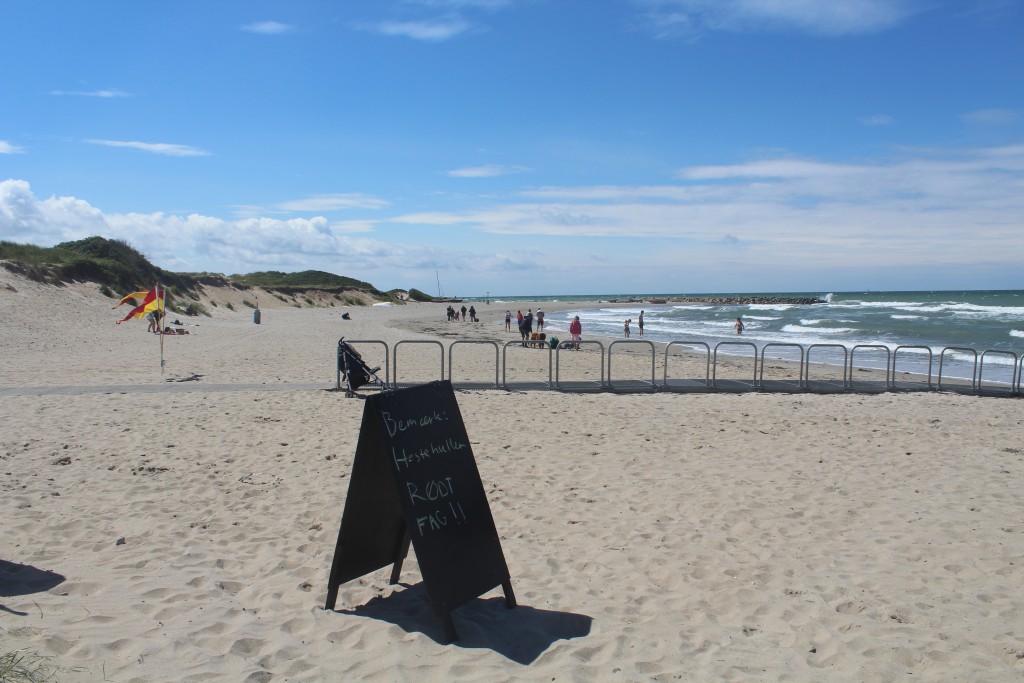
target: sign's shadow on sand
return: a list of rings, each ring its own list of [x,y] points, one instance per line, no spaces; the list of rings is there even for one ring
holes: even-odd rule
[[[66,577],[51,571],[39,569],[30,565],[15,563],[0,559],[0,598],[20,596],[47,591],[63,582]],[[27,613],[17,611],[10,608],[0,601],[0,611],[24,617]]]
[[[589,635],[593,618],[588,616],[574,613],[543,610],[521,605],[509,610],[503,597],[474,599],[453,611],[453,618],[459,637],[450,646],[471,649],[490,649],[517,663],[529,665],[557,641],[583,637]],[[385,597],[375,597],[365,604],[349,610],[336,610],[340,613],[375,619],[392,623],[406,631],[422,633],[440,644],[446,643],[441,623],[432,610],[423,584],[411,585],[402,583],[403,590],[397,591]]]

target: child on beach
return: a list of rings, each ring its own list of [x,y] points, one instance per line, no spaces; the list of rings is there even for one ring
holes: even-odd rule
[[[744,328],[744,325],[741,319],[742,318],[737,316],[735,326],[737,335],[741,335]]]
[[[631,337],[630,336],[630,327],[631,319],[626,319],[624,323],[624,336],[627,338]]]
[[[569,326],[569,330],[573,344],[573,350],[579,350],[582,328],[579,316],[577,315]]]

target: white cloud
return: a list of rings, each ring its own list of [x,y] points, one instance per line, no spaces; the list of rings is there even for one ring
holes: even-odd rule
[[[1007,266],[1024,258],[1024,145],[948,151],[919,151],[912,157],[873,163],[844,163],[782,157],[732,165],[681,168],[678,185],[642,186],[545,187],[524,193],[525,200],[460,212],[407,214],[391,220],[401,223],[469,228],[503,235],[673,239],[685,246],[689,261],[711,260],[720,249],[743,243],[747,255],[793,268],[809,262],[818,267],[899,267],[906,264],[977,264],[996,261]]]
[[[91,91],[70,91],[54,90],[49,93],[54,96],[70,96],[85,97],[108,98],[121,98],[132,97],[132,94],[116,89],[103,89]]]
[[[150,143],[134,141],[124,141],[93,139],[84,141],[91,144],[114,147],[135,149],[151,153],[172,156],[186,157],[209,156],[210,152],[198,148],[184,145],[164,143]]]
[[[719,30],[737,32],[791,31],[820,35],[838,35],[871,33],[889,29],[920,10],[920,4],[912,0],[634,0],[638,4],[646,9],[646,17],[658,35],[690,34],[704,30]]]
[[[978,110],[967,113],[962,116],[963,120],[971,124],[986,126],[996,126],[1009,125],[1017,122],[1020,118],[1017,112],[1011,109],[997,108],[986,109]]]
[[[451,19],[428,21],[383,22],[375,25],[370,30],[389,36],[397,36],[432,42],[443,42],[470,29],[472,24],[460,18]]]
[[[275,206],[280,210],[285,211],[318,212],[325,212],[354,209],[382,209],[389,205],[388,201],[366,195],[353,193],[351,194],[338,194],[316,195],[303,199],[286,201]]]
[[[283,220],[265,217],[254,217],[232,220],[194,214],[184,216],[161,213],[107,214],[85,201],[70,197],[36,198],[26,180],[0,180],[0,239],[45,246],[95,235],[128,241],[161,267],[173,270],[238,273],[269,269],[292,271],[313,268],[349,274],[368,279],[370,271],[379,272],[385,269],[429,270],[454,266],[484,272],[491,260],[448,247],[420,244],[388,243],[372,238],[351,235],[373,229],[368,221],[331,222],[321,216]]]
[[[16,154],[21,153],[25,150],[19,146],[4,140],[0,140],[0,154]]]
[[[264,21],[247,24],[240,27],[243,31],[265,35],[275,35],[287,33],[292,31],[296,28],[292,25],[274,21]]]
[[[861,123],[866,126],[886,126],[894,124],[894,118],[888,115],[878,114],[870,116],[861,119]]]
[[[516,165],[511,166],[495,165],[483,165],[485,166],[467,167],[448,171],[446,175],[450,177],[471,178],[495,177],[505,175],[522,173],[530,171],[528,167]]]

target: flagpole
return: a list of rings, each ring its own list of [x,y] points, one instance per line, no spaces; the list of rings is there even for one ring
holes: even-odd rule
[[[164,358],[164,337],[162,329],[160,326],[165,315],[166,307],[166,294],[165,290],[161,290],[158,282],[156,288],[159,300],[157,314],[157,330],[160,340],[160,365],[161,373],[163,376],[165,363]]]

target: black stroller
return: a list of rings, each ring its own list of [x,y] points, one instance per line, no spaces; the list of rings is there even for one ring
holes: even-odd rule
[[[346,383],[346,397],[352,397],[359,388],[368,385],[384,390],[388,389],[387,382],[383,380],[376,374],[380,369],[379,367],[371,368],[364,362],[360,354],[349,344],[342,337],[338,343],[337,363],[338,377],[337,389],[341,389],[343,378]]]

